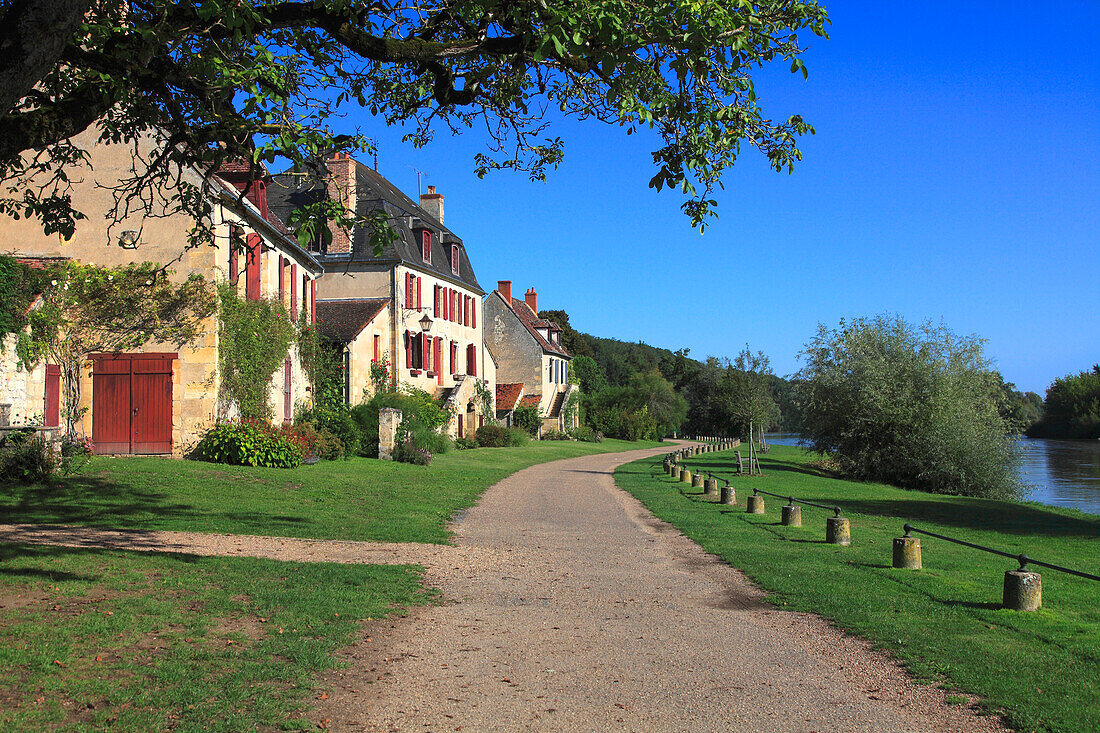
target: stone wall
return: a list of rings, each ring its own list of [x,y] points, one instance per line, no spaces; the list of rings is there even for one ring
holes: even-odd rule
[[[29,371],[20,366],[15,353],[16,335],[8,334],[0,343],[0,409],[7,405],[7,420],[10,425],[41,424],[44,411],[45,369],[44,364],[37,365]]]

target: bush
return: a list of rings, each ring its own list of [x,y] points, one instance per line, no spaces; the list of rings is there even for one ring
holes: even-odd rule
[[[587,426],[582,425],[572,430],[573,437],[578,441],[596,443],[602,442],[604,437],[602,433]]]
[[[9,483],[43,483],[51,479],[59,467],[57,459],[42,436],[32,429],[12,431],[0,437],[0,482]]]
[[[520,447],[526,445],[530,440],[530,436],[526,430],[515,427],[505,429],[505,438],[507,447]]]
[[[822,327],[803,353],[807,361],[798,383],[805,437],[818,452],[834,455],[844,474],[855,479],[883,481],[907,488],[958,495],[1010,498],[1019,496],[1020,484],[1015,472],[1015,453],[1008,426],[1000,413],[1002,380],[991,368],[978,337],[958,337],[946,329],[926,324],[916,329],[901,319],[880,316],[873,319],[857,319],[832,331]]]
[[[477,430],[475,437],[476,442],[479,447],[505,447],[509,444],[507,430],[501,427],[493,425],[486,425]]]
[[[351,408],[350,414],[363,436],[358,455],[378,457],[379,411],[384,408],[394,408],[402,411],[402,424],[407,426],[419,446],[436,453],[446,452],[450,446],[450,439],[437,433],[436,429],[446,424],[451,415],[430,395],[422,390],[402,386],[402,392],[379,392],[367,402]]]
[[[476,440],[461,437],[454,439],[454,445],[456,449],[461,450],[476,449],[479,445]]]
[[[92,456],[93,443],[90,438],[78,438],[74,436],[67,436],[61,440],[59,451],[61,473],[70,474],[78,471],[86,465]]]
[[[541,417],[537,405],[522,405],[516,407],[513,412],[515,426],[522,429],[529,435],[533,437],[538,435],[541,424]]]
[[[266,467],[293,468],[301,465],[303,457],[301,448],[278,429],[260,422],[243,421],[220,423],[206,433],[200,441],[194,452],[195,457],[209,462]]]
[[[558,430],[555,427],[543,432],[542,440],[550,440],[555,441],[570,440],[573,438],[568,433]]]
[[[297,446],[304,456],[332,460],[345,456],[345,447],[343,441],[327,430],[318,428],[314,423],[303,420],[292,425],[284,425],[278,428],[278,433]]]

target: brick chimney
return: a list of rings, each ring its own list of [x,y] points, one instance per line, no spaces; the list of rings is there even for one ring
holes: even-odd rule
[[[512,297],[511,291],[512,287],[512,281],[508,280],[499,280],[497,289],[507,304],[511,307]]]
[[[525,301],[527,304],[536,315],[538,314],[537,301],[537,293],[533,288],[529,288],[525,294]]]
[[[428,192],[420,195],[420,205],[422,209],[437,220],[441,225],[444,220],[444,196],[436,192],[435,186],[428,186]]]
[[[355,167],[357,162],[347,153],[338,153],[332,158],[325,160],[325,166],[328,171],[325,182],[328,197],[343,204],[351,210],[355,212],[357,204]],[[328,253],[351,253],[351,232],[339,227],[331,221],[329,225],[332,236],[332,241],[328,248]]]

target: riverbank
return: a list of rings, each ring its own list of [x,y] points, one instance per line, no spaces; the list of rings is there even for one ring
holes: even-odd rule
[[[818,613],[846,630],[889,650],[920,679],[981,696],[987,709],[1002,711],[1013,727],[1026,730],[1081,731],[1100,728],[1100,584],[1049,570],[1043,572],[1044,609],[1032,614],[1000,609],[1003,573],[1015,566],[1010,560],[938,540],[925,538],[923,571],[894,570],[890,565],[892,542],[907,521],[928,530],[1095,573],[1100,517],[1030,504],[933,495],[877,484],[849,482],[820,473],[811,464],[812,455],[796,447],[775,446],[762,457],[763,477],[732,479],[740,502],[732,507],[705,500],[700,489],[689,489],[663,475],[657,458],[629,464],[616,471],[617,483],[706,549],[743,571],[768,591],[776,606]],[[852,523],[853,545],[847,548],[823,544],[826,512],[804,507],[802,528],[779,525],[780,500],[768,497],[766,515],[746,515],[743,503],[753,487],[840,507]],[[729,452],[695,456],[688,464],[724,475],[733,473],[736,461]]]

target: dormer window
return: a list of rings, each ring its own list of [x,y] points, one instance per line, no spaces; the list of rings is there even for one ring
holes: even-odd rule
[[[422,257],[424,262],[430,264],[431,262],[431,242],[432,236],[430,230],[423,230],[421,233]]]
[[[459,247],[457,244],[451,244],[451,270],[454,275],[459,275],[459,264],[460,266]]]

